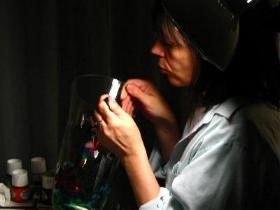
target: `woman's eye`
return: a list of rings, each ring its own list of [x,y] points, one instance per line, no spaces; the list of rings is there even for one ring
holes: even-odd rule
[[[165,41],[161,41],[162,45],[166,48],[170,49],[171,48],[175,46],[171,43]]]

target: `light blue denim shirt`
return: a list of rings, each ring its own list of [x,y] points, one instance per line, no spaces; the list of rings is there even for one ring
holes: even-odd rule
[[[251,119],[253,116],[247,103],[242,100],[234,99],[229,99],[223,103],[215,106],[202,115],[201,119],[191,129],[186,125],[181,139],[176,145],[169,161],[164,165],[159,152],[155,147],[150,157],[150,161],[156,177],[166,178],[166,186],[161,188],[160,193],[157,198],[140,206],[140,210],[179,210],[183,209],[188,210],[237,210],[241,209],[252,210],[257,208],[271,210],[270,205],[280,207],[280,165],[275,155],[271,149],[268,143],[264,141],[257,128]],[[276,127],[278,134],[280,134],[280,116],[278,111],[278,128]],[[257,113],[262,111],[262,109],[256,109]],[[266,192],[270,190],[270,194]],[[265,199],[269,201],[261,201]],[[263,204],[263,208],[259,207]]]

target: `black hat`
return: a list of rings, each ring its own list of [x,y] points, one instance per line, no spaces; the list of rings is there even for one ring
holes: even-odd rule
[[[239,14],[243,12],[249,5],[259,0],[238,0],[243,3],[236,4],[237,0],[164,0],[161,3],[167,14],[169,15],[173,22],[188,39],[200,54],[202,58],[215,66],[221,70],[225,70],[233,56],[237,43],[239,31]],[[230,2],[236,2],[233,4]]]

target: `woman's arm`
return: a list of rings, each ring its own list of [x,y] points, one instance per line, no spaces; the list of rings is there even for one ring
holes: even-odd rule
[[[97,134],[98,139],[101,143],[104,146],[115,154],[121,161],[126,171],[137,202],[139,206],[157,197],[159,193],[159,186],[151,168],[148,159],[139,129],[130,115],[123,111],[119,105],[111,98],[105,95],[100,98],[98,106],[98,110],[95,114],[96,121],[100,122]],[[108,106],[104,100],[104,99],[108,98]]]

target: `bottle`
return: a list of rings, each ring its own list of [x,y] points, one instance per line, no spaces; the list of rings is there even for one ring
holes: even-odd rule
[[[42,177],[43,175],[46,171],[46,161],[44,157],[35,157],[31,158],[31,196],[35,203],[39,201],[41,197],[42,185]]]
[[[113,154],[105,149],[100,143],[97,138],[97,126],[93,114],[97,103],[101,95],[106,93],[110,96],[118,101],[121,91],[123,83],[117,79],[98,75],[83,75],[76,78],[73,83],[71,100],[68,119],[64,134],[55,176],[55,185],[53,191],[53,201],[52,203],[53,209],[60,210],[66,209],[101,210],[114,210],[118,205],[118,196],[122,194],[121,192],[113,193],[117,190],[113,190],[120,172],[119,161]]]
[[[44,157],[34,157],[32,158],[31,159],[31,177],[32,185],[41,186],[42,184],[42,177],[45,172],[46,172],[46,161]]]
[[[30,190],[28,180],[28,174],[27,170],[23,169],[17,169],[12,171],[12,178],[11,195],[11,199],[12,201],[20,203],[28,201],[30,197]]]
[[[22,169],[22,161],[20,159],[14,158],[12,159],[8,159],[7,162],[6,179],[6,183],[7,187],[11,187],[12,172],[16,169]]]
[[[54,178],[55,174],[54,170],[50,170],[45,173],[42,178],[42,188],[41,201],[43,204],[50,205],[52,204],[52,193],[54,186]]]

